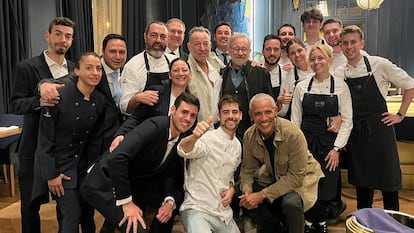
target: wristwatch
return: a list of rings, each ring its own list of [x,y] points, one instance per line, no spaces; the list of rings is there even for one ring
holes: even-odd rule
[[[404,118],[404,116],[399,112],[397,112],[396,115],[398,115],[401,119],[402,121]]]

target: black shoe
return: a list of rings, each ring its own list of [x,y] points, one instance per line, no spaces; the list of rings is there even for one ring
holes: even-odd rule
[[[314,232],[321,233],[328,233],[328,229],[326,221],[325,223],[321,225],[319,224],[317,224],[317,230]]]
[[[313,225],[309,226],[305,224],[305,228],[304,233],[316,233],[316,230]]]
[[[344,212],[347,207],[346,203],[345,203],[341,201],[340,203],[334,202],[330,202],[327,206],[326,211],[326,215],[327,223],[330,224],[335,224],[338,222],[340,215]]]

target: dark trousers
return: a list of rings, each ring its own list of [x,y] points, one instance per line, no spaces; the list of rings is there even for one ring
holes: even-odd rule
[[[368,208],[372,208],[374,190],[360,187],[356,187],[357,201],[357,209]],[[398,191],[389,192],[383,191],[382,192],[384,209],[393,210],[399,211],[399,204]]]
[[[122,232],[126,232],[127,222],[120,227],[118,226],[120,222],[124,215],[121,206],[116,206],[116,200],[112,198],[111,199],[107,199],[97,191],[86,185],[81,185],[81,191],[83,198],[101,213],[105,218],[105,220],[109,222],[115,227]],[[171,219],[167,223],[163,223],[159,222],[155,215],[149,230],[144,230],[140,224],[139,225],[138,233],[144,233],[148,232],[153,233],[171,233],[173,226],[175,217],[178,213],[179,204],[177,204],[177,208],[173,212]],[[163,200],[158,198],[156,205],[150,205],[147,201],[155,197],[154,193],[151,197],[145,198],[147,197],[137,194],[133,194],[133,200],[136,205],[142,209],[145,215],[146,206],[156,207],[157,211]]]
[[[288,232],[292,233],[303,232],[304,228],[304,217],[303,202],[301,196],[296,192],[290,192],[276,199],[271,203],[267,201],[263,201],[257,208],[250,210],[243,209],[244,213],[252,219],[254,223],[260,225],[260,233],[282,232],[284,228],[281,223],[286,223],[288,230]],[[255,182],[253,185],[253,191],[256,192],[261,190],[266,187],[260,185]]]
[[[65,195],[60,197],[54,196],[53,197],[56,201],[60,211],[60,215],[58,219],[59,225],[59,233],[79,233],[79,225],[81,225],[82,233],[94,233],[96,229],[94,221],[94,209],[85,202],[79,195],[78,190],[74,189],[65,189]],[[56,214],[59,215],[59,213]]]
[[[34,166],[34,162],[33,158],[19,158],[20,167],[19,170],[19,184],[21,203],[21,219],[22,233],[41,233],[40,218],[39,212],[41,204],[47,202],[49,198],[48,194],[42,196],[32,201],[33,176]]]
[[[305,219],[308,221],[316,224],[317,223],[326,221],[325,211],[326,209],[326,201],[318,200],[317,200],[315,204],[309,210],[305,212]]]

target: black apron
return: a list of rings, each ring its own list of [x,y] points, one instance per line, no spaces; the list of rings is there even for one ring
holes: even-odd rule
[[[275,101],[277,101],[277,97],[278,97],[280,93],[280,89],[282,84],[282,77],[281,68],[278,64],[279,78],[279,86],[275,87],[272,87],[273,94]]]
[[[330,117],[337,116],[339,111],[338,102],[338,98],[336,94],[334,94],[334,78],[330,75],[330,94],[313,94],[309,93],[311,89],[314,78],[310,80],[307,91],[304,95],[302,102],[302,107],[303,111],[301,128],[306,138],[310,152],[311,152],[316,160],[320,163],[322,171],[324,172],[325,178],[320,179],[318,189],[318,199],[327,201],[333,199],[336,195],[338,180],[340,173],[340,167],[336,168],[335,171],[330,171],[325,168],[327,164],[325,158],[329,152],[333,149],[335,140],[338,134],[328,131],[327,118]]]
[[[348,143],[349,158],[348,165],[349,166],[348,179],[350,183],[359,187],[392,192],[401,189],[401,172],[394,128],[391,126],[387,126],[381,121],[382,117],[381,114],[388,111],[386,102],[379,90],[374,77],[371,73],[371,67],[367,58],[363,57],[369,75],[356,78],[346,78],[345,80],[349,87],[352,99],[353,111],[353,128]]]
[[[147,73],[147,80],[145,86],[144,91],[149,89],[150,86],[157,85],[161,85],[168,84],[169,82],[169,74],[168,72],[160,73],[156,73],[150,72],[150,69],[147,54],[148,53],[144,52],[144,59],[146,67]],[[166,55],[164,53],[164,57],[166,60],[168,65],[169,65],[169,61]]]
[[[294,76],[295,80],[294,85],[294,89],[293,88],[292,92],[293,94],[294,90],[296,87],[299,82],[299,78],[298,71],[296,67],[294,67]],[[290,120],[291,118],[291,103],[289,103],[288,110],[286,114],[283,118]]]

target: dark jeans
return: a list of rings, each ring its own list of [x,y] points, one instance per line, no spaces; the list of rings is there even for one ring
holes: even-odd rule
[[[374,190],[360,187],[356,187],[357,201],[357,209],[368,208],[372,208]],[[399,211],[399,204],[398,191],[390,192],[382,191],[384,209]]]

